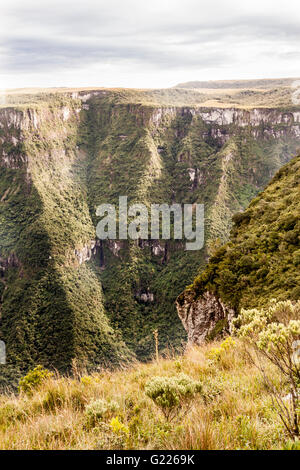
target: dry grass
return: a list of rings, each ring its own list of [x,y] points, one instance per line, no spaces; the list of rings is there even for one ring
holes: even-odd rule
[[[209,345],[188,350],[184,356],[164,359],[147,364],[137,364],[130,369],[113,372],[105,371],[88,377],[66,378],[57,376],[49,379],[30,396],[25,395],[0,397],[0,449],[262,449],[279,449],[288,447],[287,438],[258,371],[249,361],[242,343],[237,342],[215,362],[208,359],[208,353],[216,344]],[[155,405],[144,393],[145,383],[154,376],[170,376],[182,372],[203,383],[203,393],[195,399],[189,413],[170,424],[165,421]],[[90,426],[85,411],[86,405],[98,399],[113,400],[118,404],[119,410],[109,415]],[[115,432],[110,425],[111,418],[116,417],[126,426],[127,432]]]
[[[77,92],[81,93],[98,92],[105,94],[105,98],[119,104],[123,103],[130,104],[134,103],[149,106],[180,106],[218,108],[230,108],[251,109],[254,107],[270,108],[291,107],[293,88],[283,81],[280,85],[277,86],[266,83],[264,87],[260,86],[256,87],[238,88],[192,88],[180,88],[150,89],[118,88],[89,87],[79,88],[58,87],[56,88],[34,88],[12,89],[0,90],[0,109],[5,107],[14,106],[31,105],[46,102],[55,96],[70,95]]]

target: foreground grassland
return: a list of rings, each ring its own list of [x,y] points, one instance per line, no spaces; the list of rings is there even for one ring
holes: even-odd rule
[[[8,394],[0,396],[0,449],[189,449],[299,449],[299,443],[291,441],[286,435],[258,369],[254,367],[242,341],[229,341],[230,347],[220,349],[220,342],[188,350],[184,356],[161,359],[148,364],[137,363],[130,368],[113,372],[104,370],[90,376],[80,372],[74,367],[74,376],[70,378],[56,376],[46,379],[41,386],[29,394],[23,391],[17,396]],[[146,394],[147,383],[157,376],[164,377],[179,377],[182,373],[201,384],[201,390],[190,403],[190,408],[179,414],[171,421],[167,421],[155,404]],[[276,372],[269,369],[276,381]],[[289,391],[282,389],[283,396]]]

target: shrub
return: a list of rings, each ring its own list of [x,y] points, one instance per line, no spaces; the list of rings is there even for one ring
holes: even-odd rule
[[[92,377],[90,376],[83,376],[82,378],[81,376],[80,382],[85,386],[89,386],[93,384],[93,382],[94,382]]]
[[[295,229],[296,230],[291,230],[285,233],[284,237],[283,237],[286,242],[290,244],[297,245],[299,244],[299,231]]]
[[[251,216],[249,212],[241,212],[233,215],[232,220],[236,227],[240,226],[243,223],[248,224],[251,218]]]
[[[294,252],[293,255],[293,261],[295,266],[296,266],[300,265],[300,250],[298,250]]]
[[[17,402],[10,401],[8,402],[2,406],[0,406],[0,426],[5,426],[18,420],[25,416],[24,415]]]
[[[294,438],[300,435],[300,374],[299,361],[300,327],[300,301],[293,303],[289,301],[276,302],[274,299],[270,307],[263,309],[242,310],[241,313],[234,323],[237,328],[236,333],[250,343],[260,355],[266,358],[277,368],[282,378],[284,383],[288,385],[288,391],[290,392],[287,396],[289,404],[287,405],[284,398],[282,397],[283,391],[275,386],[269,373],[269,376],[260,361],[255,363],[260,369],[268,389],[271,393],[274,405],[276,406],[279,416],[285,427],[290,437]]]
[[[51,412],[55,410],[63,407],[66,401],[66,397],[64,391],[57,389],[51,389],[49,390],[48,390],[46,395],[43,401],[43,409],[47,412]]]
[[[89,425],[93,427],[97,424],[97,422],[101,421],[110,414],[115,412],[119,410],[119,405],[114,401],[109,402],[103,399],[99,399],[93,402],[92,402],[86,406],[85,412]]]
[[[112,428],[113,433],[118,434],[128,434],[129,432],[129,428],[121,422],[120,422],[118,417],[113,417],[110,423],[111,430]]]
[[[297,286],[292,290],[291,295],[292,300],[299,300],[300,298],[300,286]]]
[[[183,409],[187,409],[191,401],[195,396],[198,393],[202,390],[202,386],[200,383],[193,380],[188,376],[184,374],[177,375],[179,376],[165,377],[154,377],[146,384],[145,391],[146,395],[153,400],[156,405],[160,408],[165,418],[170,421]]]
[[[298,215],[296,214],[291,214],[289,213],[280,221],[279,228],[282,230],[288,231],[293,230],[298,221]]]
[[[206,378],[203,384],[202,398],[203,398],[205,405],[209,404],[211,402],[215,402],[218,396],[219,397],[223,391],[224,387],[224,384],[221,376],[216,376],[218,377],[206,377]]]
[[[98,377],[90,376],[82,376],[80,380],[81,384],[83,384],[85,386],[92,386],[97,384],[100,383],[100,379]]]
[[[45,380],[53,376],[53,373],[39,365],[27,373],[27,375],[20,379],[19,384],[18,390],[19,392],[23,392],[29,395],[31,394],[33,390],[38,388]]]
[[[208,353],[207,355],[210,360],[218,362],[221,358],[223,353],[228,350],[235,345],[235,341],[231,338],[233,337],[227,337],[220,345],[220,346],[216,348],[212,348]]]
[[[237,265],[239,269],[240,272],[243,273],[247,274],[251,272],[254,267],[253,264],[254,264],[252,256],[248,255],[244,255],[238,260]]]

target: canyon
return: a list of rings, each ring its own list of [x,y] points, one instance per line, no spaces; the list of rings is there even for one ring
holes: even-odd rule
[[[147,360],[154,354],[153,330],[158,329],[160,351],[181,350],[188,340],[198,342],[212,331],[227,308],[220,299],[209,294],[209,307],[192,306],[190,318],[182,314],[183,325],[177,313],[175,303],[178,296],[204,268],[216,248],[228,240],[232,224],[232,216],[244,210],[283,165],[289,162],[300,146],[300,109],[287,99],[288,89],[263,90],[207,93],[177,88],[168,90],[60,90],[8,96],[7,103],[0,107],[0,293],[1,298],[0,339],[6,346],[7,368],[25,369],[37,363],[64,371],[70,368],[74,360],[91,367],[120,364],[135,359]],[[127,196],[129,203],[158,204],[205,204],[205,248],[196,252],[186,252],[184,240],[98,240],[96,236],[97,215],[95,210],[101,203],[117,204],[119,196]],[[192,321],[200,322],[204,331],[197,330],[196,337],[188,325]],[[216,322],[206,324],[212,309]]]

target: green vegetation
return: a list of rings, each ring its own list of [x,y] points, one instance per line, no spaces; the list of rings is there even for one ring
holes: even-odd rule
[[[8,364],[0,366],[0,449],[299,449],[299,369],[295,359],[294,343],[299,340],[300,256],[300,156],[289,162],[299,143],[286,92],[263,88],[258,90],[246,93],[238,87],[228,94],[222,85],[219,94],[180,89],[166,90],[99,90],[83,102],[69,90],[36,94],[26,92],[17,107],[1,107],[0,152],[0,296],[1,302],[0,339],[5,341]],[[95,239],[96,207],[102,203],[118,203],[119,195],[128,195],[128,203],[205,203],[206,246],[198,252],[184,251],[184,242],[173,239],[159,242],[150,240],[103,242]],[[186,335],[175,309],[175,297],[195,278],[194,282],[178,299],[194,302],[207,290],[239,314],[235,322],[237,337],[214,341],[225,328],[226,319],[220,320],[210,335],[211,344],[189,349],[181,356]],[[236,104],[243,122],[249,115],[245,109],[253,99],[258,106],[266,102],[278,108],[257,110],[255,122],[240,126],[237,121],[215,118]],[[212,112],[206,101],[218,102],[220,106],[212,120],[204,117]],[[154,363],[137,362],[152,359],[157,344],[160,348]]]
[[[20,381],[19,382],[19,386],[18,388],[19,392],[23,392],[26,394],[31,395],[34,389],[38,388],[45,380],[50,378],[54,374],[49,371],[41,366],[37,366],[32,370],[30,370],[26,376],[22,377]]]
[[[91,155],[89,187],[91,208],[108,201],[118,204],[118,195],[127,194],[130,202],[138,201],[146,204],[167,202],[194,203],[204,203],[206,210],[206,241],[214,243],[217,238],[225,242],[229,236],[232,214],[244,209],[261,188],[266,186],[270,176],[288,160],[298,144],[290,134],[282,139],[264,139],[262,135],[254,139],[250,127],[245,129],[237,128],[233,125],[221,126],[213,125],[221,133],[230,133],[230,139],[224,144],[212,137],[212,126],[188,110],[178,110],[175,115],[166,113],[159,125],[155,127],[152,116],[157,112],[155,108],[123,105],[117,106],[108,99],[101,96],[94,99],[86,116],[87,127],[92,130],[88,139],[88,148]],[[105,307],[114,327],[121,331],[126,344],[142,359],[147,359],[153,352],[152,330],[158,329],[161,353],[169,345],[179,350],[186,336],[174,307],[174,303],[178,294],[203,267],[206,261],[206,250],[194,253],[183,251],[182,244],[172,240],[168,243],[160,242],[160,254],[154,257],[150,243],[138,245],[122,242],[117,256],[106,243],[103,248],[104,269],[97,269],[105,293]],[[140,300],[140,293],[153,293],[154,302],[144,302]],[[195,180],[191,181],[188,169],[195,169]]]
[[[283,79],[239,80],[199,81],[195,81],[178,84],[174,89],[192,93],[199,93],[206,97],[205,104],[215,107],[217,106],[254,107],[265,107],[270,108],[284,106],[290,106],[292,101],[291,96],[293,92],[292,85],[298,78],[285,78]]]
[[[112,416],[119,411],[119,406],[117,402],[113,401],[108,402],[103,399],[98,399],[88,404],[85,409],[85,413],[87,418],[88,425],[91,427],[95,427],[98,423],[102,421],[109,416],[112,415]],[[90,383],[93,384],[93,379],[92,377]]]
[[[299,367],[300,359],[300,301],[294,304],[290,301],[278,302],[273,301],[269,308],[260,310],[257,309],[247,310],[242,309],[241,313],[235,322],[237,329],[237,334],[241,337],[247,339],[251,345],[255,347],[259,354],[256,362],[262,373],[264,380],[274,399],[274,404],[285,428],[291,438],[298,438],[300,434],[300,371]],[[282,383],[287,385],[290,392],[285,398],[282,398],[282,386],[280,387],[275,383],[272,375],[267,373],[264,369],[263,362],[259,360],[262,356],[272,363],[277,369],[282,378]]]
[[[94,365],[104,363],[109,356],[115,364],[129,359],[130,354],[122,341],[113,331],[104,312],[102,287],[93,271],[86,264],[80,264],[76,252],[81,252],[95,236],[95,231],[88,208],[86,180],[87,164],[84,153],[75,148],[78,138],[78,119],[75,107],[81,104],[62,95],[32,110],[28,119],[29,111],[18,113],[24,124],[20,148],[13,145],[8,154],[8,163],[1,166],[1,184],[2,196],[0,212],[1,252],[3,263],[1,285],[2,303],[1,338],[6,342],[8,363],[24,370],[37,363],[65,370],[70,367],[73,358]],[[18,134],[15,129],[8,121],[15,116],[16,110],[10,110],[4,117],[4,126],[1,130],[7,141]],[[63,111],[66,107],[71,115],[68,120],[63,120]],[[4,367],[1,372],[5,379],[6,371]],[[11,377],[12,372],[8,366],[7,373]],[[20,158],[17,162],[13,159],[16,154]],[[38,131],[33,122],[39,122]]]
[[[39,94],[25,93],[18,106],[1,108],[1,153],[0,184],[1,314],[0,337],[6,344],[8,365],[1,369],[1,383],[5,386],[35,364],[64,371],[69,370],[74,359],[91,368],[109,364],[113,366],[137,358],[147,361],[153,354],[153,330],[158,329],[160,353],[166,352],[170,346],[179,352],[186,341],[186,335],[175,309],[175,299],[206,264],[209,248],[228,239],[233,214],[244,209],[250,201],[295,151],[299,142],[289,121],[274,125],[272,120],[282,109],[273,109],[270,122],[257,125],[254,133],[251,125],[240,127],[234,122],[226,125],[204,120],[202,113],[209,113],[212,108],[188,104],[200,93],[186,90],[99,90],[82,103],[79,95],[90,93],[82,90],[71,96],[71,90],[49,91]],[[108,242],[95,244],[96,207],[103,202],[118,203],[118,195],[128,195],[128,202],[161,203],[205,203],[207,248],[195,253],[184,251],[184,244],[175,240],[157,243],[150,240],[137,243],[121,241],[114,245]],[[156,104],[171,102],[173,97],[177,104],[165,106]]]
[[[61,88],[10,90],[6,90],[5,97],[5,104],[0,105],[0,108],[16,106],[21,107],[32,105],[42,105],[46,102],[73,96],[79,94],[97,93],[113,104],[136,104],[146,106],[158,106],[197,107],[201,106],[218,107],[227,107],[234,106],[240,108],[264,107],[269,108],[284,106],[291,109],[291,95],[293,91],[291,85],[297,78],[284,79],[238,80],[193,82],[181,83],[172,88],[166,89],[124,89],[116,88],[112,89],[102,88]]]
[[[156,405],[160,408],[167,421],[172,421],[177,416],[178,418],[181,411],[186,411],[191,400],[195,397],[196,393],[200,393],[202,389],[202,385],[194,381],[188,376],[184,374],[178,374],[180,375],[169,377],[154,377],[146,384],[145,391],[146,395],[153,400]]]
[[[265,190],[253,200],[246,211],[236,214],[233,219],[234,223],[229,242],[214,253],[206,269],[195,280],[185,294],[195,299],[207,290],[214,293],[223,301],[238,311],[241,307],[248,308],[267,305],[270,299],[284,300],[289,299],[298,300],[300,280],[299,273],[300,225],[300,208],[299,204],[300,190],[300,157],[296,157],[279,171]]]

